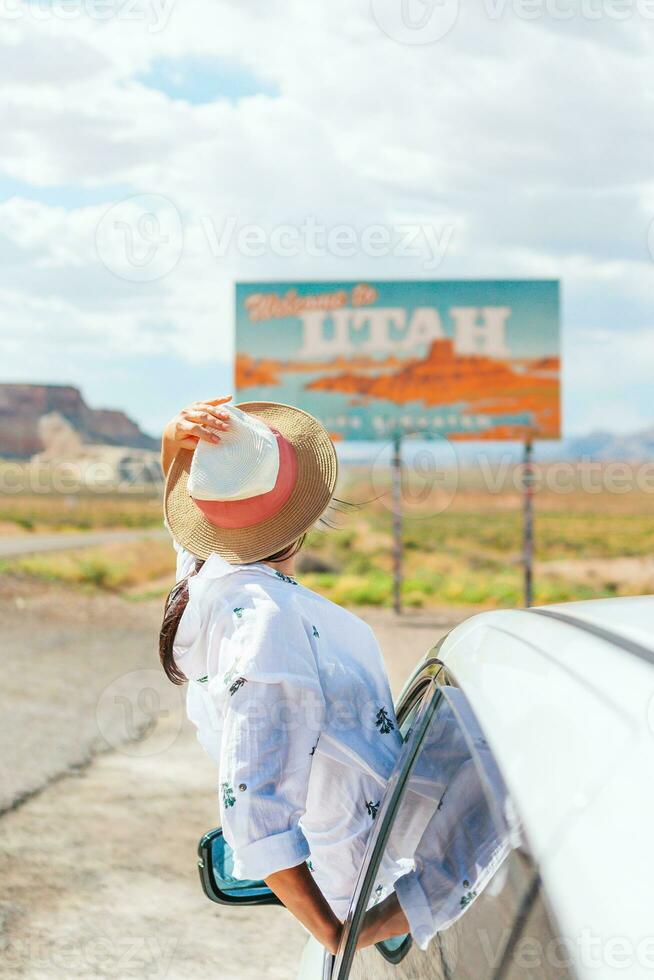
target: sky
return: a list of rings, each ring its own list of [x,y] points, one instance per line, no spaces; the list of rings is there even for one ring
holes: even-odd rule
[[[0,380],[77,384],[91,406],[122,408],[153,434],[186,402],[231,390],[234,282],[305,279],[560,278],[562,285],[564,432],[570,436],[602,428],[621,433],[651,426],[654,365],[654,60],[654,5],[646,0],[439,0],[335,0],[322,4],[276,0],[0,0],[0,345]]]

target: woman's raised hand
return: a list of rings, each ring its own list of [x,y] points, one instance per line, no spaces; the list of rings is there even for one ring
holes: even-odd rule
[[[231,399],[230,395],[207,401],[200,401],[194,402],[180,411],[166,426],[166,434],[177,444],[177,448],[195,448],[199,440],[219,443],[221,431],[227,430],[229,415],[220,407]]]
[[[165,427],[162,442],[162,467],[166,474],[175,456],[180,449],[195,449],[200,440],[218,444],[222,432],[228,428],[229,413],[220,408],[233,397],[229,395],[206,401],[197,401],[182,409]]]

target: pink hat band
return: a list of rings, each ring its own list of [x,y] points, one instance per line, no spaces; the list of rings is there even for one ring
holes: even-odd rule
[[[228,501],[191,499],[213,526],[224,529],[242,529],[262,523],[279,512],[289,499],[296,484],[298,467],[296,453],[291,443],[277,430],[270,425],[277,441],[279,453],[279,468],[276,481],[272,490],[246,499]]]

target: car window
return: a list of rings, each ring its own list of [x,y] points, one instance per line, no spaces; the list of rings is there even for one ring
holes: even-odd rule
[[[453,976],[481,980],[571,977],[561,951],[557,951],[540,881],[529,855],[512,805],[490,748],[464,695],[443,672],[422,702],[410,726],[412,731],[378,817],[375,838],[371,843],[347,924],[347,941],[336,962],[334,975],[338,980],[393,977],[402,980]],[[413,941],[389,943],[387,957],[376,947],[353,952],[368,909],[377,906],[382,910],[397,900],[408,919]]]
[[[419,713],[425,698],[429,693],[431,681],[429,677],[425,677],[424,680],[419,681],[398,707],[398,714],[399,728],[403,741],[408,741],[412,735],[414,723]],[[386,960],[393,963],[399,962],[406,954],[412,942],[410,934],[406,933],[390,937],[377,944],[377,949]]]

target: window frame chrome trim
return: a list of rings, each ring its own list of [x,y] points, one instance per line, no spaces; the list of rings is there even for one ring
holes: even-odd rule
[[[440,675],[442,664],[436,656],[431,656],[438,648],[433,648],[416,669],[406,685],[398,699],[396,710],[397,721],[401,728],[406,717],[420,699],[425,696],[434,677],[434,671],[437,667],[436,676]],[[408,954],[413,944],[413,939],[409,933],[402,944],[393,951],[386,949],[383,942],[376,943],[375,947],[384,960],[392,965],[398,965]],[[412,733],[410,728],[407,737]]]
[[[380,822],[379,831],[371,840],[370,850],[362,866],[353,895],[354,912],[351,906],[344,924],[343,936],[335,959],[333,976],[338,980],[347,980],[356,950],[356,943],[383,853],[386,847],[397,811],[402,799],[404,789],[436,709],[442,699],[440,678],[446,667],[439,661],[439,668],[431,679],[430,687],[418,721],[418,728],[414,731],[410,742],[404,743],[408,748],[400,768],[391,776],[378,818]],[[365,902],[360,901],[365,893]]]

